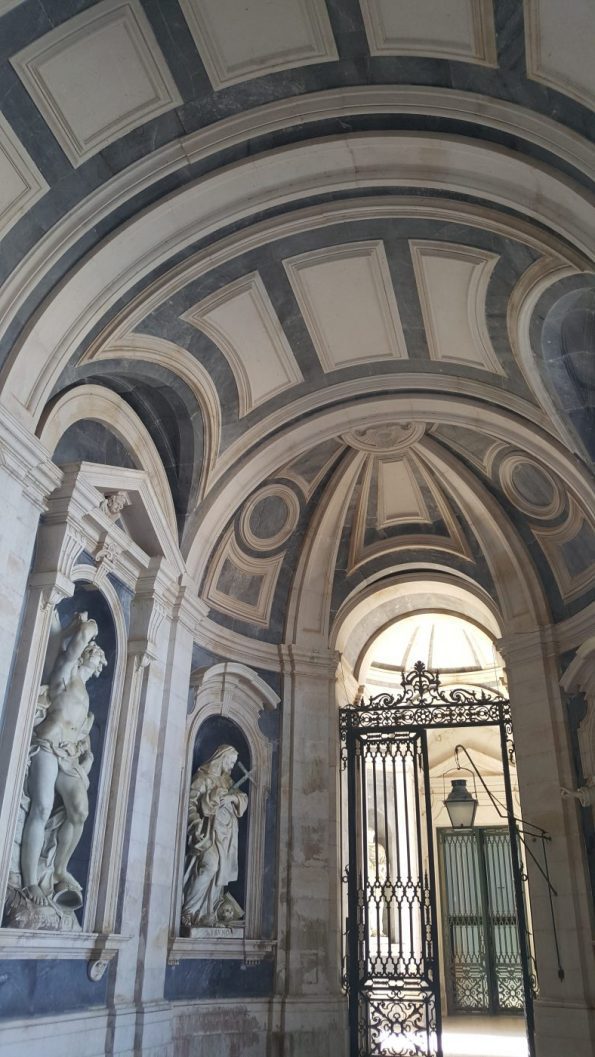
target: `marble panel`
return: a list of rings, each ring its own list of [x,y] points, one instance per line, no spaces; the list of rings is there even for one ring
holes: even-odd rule
[[[21,143],[5,117],[0,112],[0,235],[5,236],[9,230],[48,190],[48,184]]]
[[[595,64],[593,57],[595,34],[595,6],[591,0],[572,0],[571,8],[555,0],[524,0],[527,74],[531,78],[570,96],[578,102],[591,109],[595,106]]]
[[[209,336],[225,355],[234,374],[238,390],[241,418],[259,405],[302,381],[302,374],[259,274],[255,271],[227,285],[209,296],[183,314],[181,318]]]
[[[407,459],[381,459],[378,464],[377,507],[377,528],[381,529],[389,525],[410,522],[431,522],[431,518],[411,465]]]
[[[432,56],[443,59],[472,61],[486,65],[496,65],[497,58],[492,0],[448,0],[448,3],[436,4],[434,0],[376,0],[359,0],[371,55],[391,55]]]
[[[13,66],[71,163],[77,166],[118,138],[179,104],[181,99],[147,19],[138,0],[103,0],[35,41],[10,59]]]
[[[325,3],[321,0],[244,0],[240,5],[234,0],[179,0],[198,50],[214,88],[219,89],[247,79],[298,66],[334,60],[338,57]]]
[[[411,240],[410,245],[430,355],[433,360],[473,367],[500,374],[505,373],[494,351],[487,328],[485,306],[488,285],[493,271],[498,261],[498,255],[484,250],[443,242]]]
[[[397,360],[407,358],[407,349],[383,242],[374,240],[327,247],[287,259],[283,263],[322,366],[325,372],[379,360]]]

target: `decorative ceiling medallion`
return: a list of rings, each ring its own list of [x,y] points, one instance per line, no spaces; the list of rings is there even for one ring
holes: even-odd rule
[[[565,506],[565,499],[563,490],[552,474],[538,463],[520,453],[511,453],[503,458],[498,471],[502,489],[511,503],[528,516],[542,520],[550,520],[560,515]]]
[[[248,547],[260,552],[270,552],[287,541],[296,527],[300,516],[300,504],[293,490],[286,486],[275,484],[260,489],[245,505],[241,515],[239,527],[242,540]],[[254,522],[258,522],[258,532],[254,527]]]
[[[354,430],[342,435],[343,442],[356,450],[373,453],[392,453],[406,450],[422,438],[425,431],[425,423],[410,422],[408,423],[387,423],[383,425]]]

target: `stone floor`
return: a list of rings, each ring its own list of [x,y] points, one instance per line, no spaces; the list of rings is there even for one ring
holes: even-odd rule
[[[443,1049],[444,1057],[527,1057],[528,1052],[523,1018],[518,1016],[487,1017],[461,1016],[445,1018],[443,1022]]]

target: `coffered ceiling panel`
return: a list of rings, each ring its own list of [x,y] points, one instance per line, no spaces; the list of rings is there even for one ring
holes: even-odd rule
[[[570,6],[557,0],[525,0],[525,32],[527,67],[528,76],[572,97],[589,107],[595,106],[595,63],[594,59],[595,25],[595,6],[591,0],[573,0]]]
[[[492,347],[486,324],[485,301],[489,280],[499,256],[484,251],[442,242],[411,241],[410,245],[430,355],[433,360],[480,368],[495,373],[505,374]]]
[[[121,136],[179,104],[181,100],[153,33],[138,0],[104,0],[46,34],[11,59],[12,64],[54,135],[73,165],[77,166]]]
[[[408,522],[432,522],[411,464],[407,458],[400,459],[383,459],[378,461],[377,526],[380,530],[388,525]]]
[[[285,260],[284,265],[322,366],[325,372],[371,361],[403,359],[407,357],[407,350],[384,247],[381,241],[369,241],[322,249]]]
[[[182,318],[205,333],[216,343],[228,360],[237,382],[241,417],[268,399],[302,381],[302,375],[259,274],[251,273],[228,285],[205,299],[185,313]]]
[[[213,87],[217,89],[251,78],[300,65],[334,60],[338,57],[325,3],[321,0],[242,0],[242,4],[234,0],[180,0],[181,6]]]
[[[370,51],[374,55],[423,55],[449,59],[470,61],[496,66],[496,49],[492,0],[452,0],[438,4],[432,0],[360,0]]]
[[[6,120],[0,112],[0,233],[3,237],[12,225],[47,191],[48,185]]]

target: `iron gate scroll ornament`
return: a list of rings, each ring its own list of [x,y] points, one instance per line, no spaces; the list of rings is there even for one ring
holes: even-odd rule
[[[496,726],[500,733],[523,979],[524,1002],[530,1056],[534,1055],[532,1002],[535,981],[531,974],[521,866],[515,829],[509,763],[515,760],[509,700],[482,688],[441,687],[439,675],[418,662],[412,670],[402,673],[400,694],[382,693],[358,705],[340,709],[341,766],[343,790],[346,794],[348,850],[343,879],[347,897],[347,920],[344,982],[349,996],[350,1057],[442,1057],[440,991],[433,839],[426,732],[435,727]]]

